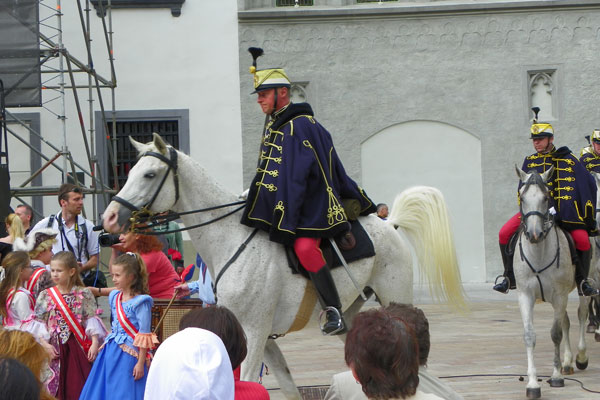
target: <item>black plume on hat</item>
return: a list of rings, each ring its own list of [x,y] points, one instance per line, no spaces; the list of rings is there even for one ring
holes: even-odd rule
[[[532,110],[534,113],[534,123],[537,123],[538,121],[538,115],[540,111],[540,108],[538,107],[533,107]]]
[[[251,54],[253,58],[253,64],[252,64],[256,69],[257,63],[257,58],[263,55],[264,54],[264,50],[262,48],[252,47],[251,47],[247,49]]]

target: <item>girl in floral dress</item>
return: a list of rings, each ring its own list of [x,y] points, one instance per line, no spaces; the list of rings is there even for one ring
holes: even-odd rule
[[[111,291],[109,298],[112,316],[112,332],[108,335],[80,396],[80,400],[103,400],[124,399],[143,400],[150,357],[148,352],[157,343],[156,336],[150,333],[151,325],[151,310],[153,302],[148,294],[148,281],[145,263],[137,253],[127,253],[115,258],[111,268],[112,277],[116,290]]]
[[[78,399],[99,349],[100,342],[107,333],[102,322],[96,315],[96,304],[93,296],[81,281],[77,260],[72,252],[62,251],[53,256],[50,265],[52,279],[56,286],[45,290],[39,295],[35,308],[36,319],[45,322],[50,333],[50,343],[54,350],[54,357],[50,364],[55,376],[48,384],[49,392],[62,400]]]

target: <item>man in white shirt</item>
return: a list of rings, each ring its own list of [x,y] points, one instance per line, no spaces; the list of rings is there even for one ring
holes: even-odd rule
[[[47,217],[40,221],[34,226],[33,230],[48,228],[56,229],[59,233],[51,251],[55,254],[60,251],[69,251],[74,254],[80,266],[80,271],[83,278],[91,274],[98,264],[99,254],[98,234],[93,230],[94,224],[80,215],[83,207],[83,194],[80,188],[72,184],[67,183],[62,185],[59,189],[58,200],[61,210],[58,214]]]

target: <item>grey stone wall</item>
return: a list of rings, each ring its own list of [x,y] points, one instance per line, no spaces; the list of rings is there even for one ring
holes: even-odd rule
[[[263,47],[266,55],[259,59],[259,68],[284,67],[292,81],[306,82],[308,100],[313,106],[317,117],[332,133],[338,151],[350,175],[359,180],[361,167],[360,146],[362,142],[385,127],[402,122],[422,119],[439,121],[460,127],[480,137],[482,149],[481,158],[487,279],[492,280],[502,270],[497,246],[497,232],[504,222],[517,211],[515,192],[517,182],[513,165],[522,163],[523,157],[533,152],[529,137],[529,71],[555,69],[551,96],[555,106],[555,144],[568,145],[575,154],[586,144],[584,138],[598,125],[598,101],[600,94],[600,1],[564,1],[433,2],[430,6],[392,6],[368,5],[309,9],[305,7],[295,14],[292,10],[259,9],[239,11],[240,72],[242,101],[244,180],[247,184],[253,175],[263,117],[252,95],[252,78],[248,71],[251,59],[246,50],[250,45]],[[432,143],[426,157],[442,157],[444,152],[461,152],[460,148],[438,148]]]

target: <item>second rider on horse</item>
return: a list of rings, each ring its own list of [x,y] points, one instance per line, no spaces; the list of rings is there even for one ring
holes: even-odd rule
[[[346,233],[350,227],[347,214],[342,204],[342,199],[356,199],[360,205],[360,215],[366,215],[376,211],[374,204],[364,192],[346,173],[336,152],[329,132],[315,120],[312,108],[308,103],[293,104],[290,100],[290,81],[282,68],[256,70],[256,59],[263,53],[262,49],[250,48],[254,61],[250,71],[254,76],[254,86],[257,100],[268,120],[262,133],[259,158],[255,176],[249,189],[246,208],[241,223],[267,231],[271,240],[293,247],[300,262],[307,271],[317,291],[321,305],[326,311],[327,320],[322,329],[325,334],[344,333],[345,327],[341,314],[342,306],[328,264],[320,248],[321,238],[333,238]]]
[[[577,253],[577,258],[575,278],[580,295],[589,296],[600,294],[598,290],[591,286],[587,281],[591,257],[590,235],[598,235],[595,216],[596,184],[594,179],[579,160],[571,152],[566,146],[557,149],[553,143],[554,136],[552,124],[538,122],[539,107],[533,108],[535,115],[531,129],[531,137],[536,153],[526,157],[521,168],[524,172],[536,171],[541,174],[554,166],[554,171],[547,184],[550,191],[550,204],[555,212],[555,219],[559,226],[570,233],[573,239]],[[513,256],[507,251],[511,237],[517,232],[521,222],[521,214],[517,213],[501,229],[499,233],[500,248],[504,267],[504,279],[492,288],[502,293],[507,293],[509,289],[516,289],[516,284],[513,269]]]

